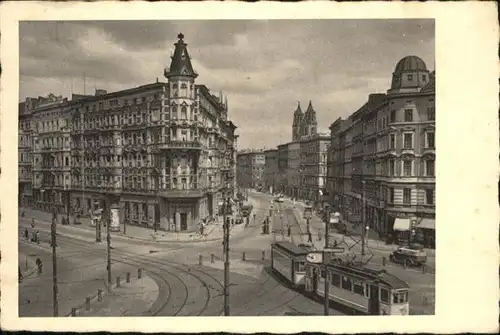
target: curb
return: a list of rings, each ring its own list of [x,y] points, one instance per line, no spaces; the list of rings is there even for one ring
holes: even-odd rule
[[[103,294],[103,298],[115,289],[116,289],[116,281],[115,283],[111,285],[111,289],[107,283],[106,278],[102,281],[104,282],[104,286],[103,293],[107,291],[107,294]],[[84,302],[76,307],[75,306],[77,315],[75,317],[79,317],[78,312],[85,308],[86,303]],[[96,301],[98,297],[98,293],[94,293],[96,294],[90,296],[90,303],[94,302]],[[71,310],[65,317],[73,317],[71,314],[72,314]],[[148,272],[147,271],[143,269],[143,276],[147,273],[148,276],[150,276]],[[122,282],[121,285],[125,284],[127,283]],[[136,278],[137,281],[140,278]],[[81,316],[84,317],[88,317],[86,316]]]
[[[191,240],[178,240],[174,239],[170,240],[163,240],[149,239],[131,236],[123,235],[120,231],[120,234],[112,234],[113,237],[113,235],[121,237],[125,239],[129,239],[142,241],[146,241],[160,243],[191,243],[212,242],[224,239],[223,238],[223,236],[217,237],[218,238]],[[89,229],[72,225],[73,226],[69,226],[69,227],[77,229],[82,230],[92,231],[92,229]],[[34,222],[40,222],[45,224],[49,224],[48,222],[41,220],[37,219],[33,219],[36,221]],[[58,233],[60,234],[64,236],[64,234]]]

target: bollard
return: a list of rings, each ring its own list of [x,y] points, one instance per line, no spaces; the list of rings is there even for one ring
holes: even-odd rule
[[[382,263],[385,268],[386,265],[386,257],[382,257]]]
[[[242,254],[242,260],[245,261],[246,259],[246,254],[244,251]]]
[[[202,261],[203,256],[201,255],[199,255],[199,265],[203,265],[203,259]]]
[[[424,264],[422,264],[422,273],[426,273],[426,265]]]
[[[76,316],[76,308],[72,308],[71,311],[71,316],[74,317]]]
[[[139,280],[142,276],[142,269],[139,268],[138,271],[138,278]]]
[[[129,283],[130,283],[130,279],[131,275],[130,272],[127,272],[126,277],[126,282]]]
[[[265,250],[263,250],[262,253],[262,260],[265,260]]]
[[[211,263],[214,263],[214,254],[211,254]]]
[[[102,289],[98,289],[98,292],[97,299],[100,303],[102,300],[102,293],[103,293]]]
[[[86,307],[86,311],[89,311],[90,309],[90,299],[91,301],[90,297],[87,297],[85,303]]]

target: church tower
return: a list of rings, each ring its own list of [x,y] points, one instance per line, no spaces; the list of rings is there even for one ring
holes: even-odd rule
[[[310,101],[307,109],[304,115],[302,129],[303,127],[303,135],[309,136],[314,135],[317,133],[317,125],[316,114],[312,106],[312,102]]]
[[[293,117],[292,134],[292,140],[295,141],[300,139],[301,133],[301,127],[303,119],[303,113],[300,106],[300,102],[298,102],[298,104],[297,108],[294,113]]]

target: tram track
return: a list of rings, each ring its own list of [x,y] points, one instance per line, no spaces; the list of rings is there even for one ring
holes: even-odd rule
[[[151,313],[154,315],[185,315],[203,315],[213,298],[210,289],[214,287],[204,278],[200,274],[209,278],[217,285],[222,288],[223,284],[217,278],[205,271],[194,266],[192,267],[170,260],[166,262],[146,258],[142,255],[124,251],[117,249],[113,249],[111,253],[111,259],[117,262],[134,266],[138,265],[145,270],[156,275],[158,277],[162,278],[169,287],[169,294],[168,299],[163,305],[158,308],[158,311]],[[203,286],[206,296],[203,304],[197,313],[190,313],[182,310],[191,302],[196,303],[198,297],[193,298],[188,287],[185,283],[191,281],[190,277],[194,278]],[[96,250],[91,248],[87,243],[79,241],[75,243],[72,240],[72,245],[78,244],[79,247],[91,251],[95,251],[96,254],[102,254],[102,250]],[[169,303],[173,300],[180,301],[179,307],[175,309],[169,308]],[[174,281],[176,288],[182,287],[181,290],[171,288]],[[180,290],[184,292],[182,296],[177,296]],[[217,315],[220,315],[223,310],[222,307]],[[156,269],[164,270],[160,273]],[[199,284],[193,286],[198,288]],[[172,270],[176,270],[178,273]]]
[[[223,285],[219,279],[204,270],[194,266],[190,267],[178,262],[172,261],[164,262],[146,258],[142,255],[123,251],[118,249],[113,249],[111,259],[116,262],[142,268],[155,276],[157,280],[164,280],[160,285],[166,285],[169,293],[167,300],[162,306],[158,306],[158,311],[152,311],[152,315],[204,315],[214,298],[211,290],[215,290],[219,292]],[[63,236],[58,239],[58,247],[68,246],[81,249],[87,253],[101,255],[106,253],[104,248],[95,249],[95,245]],[[200,287],[200,283],[205,292],[202,306],[193,308],[195,312],[182,311],[190,302],[194,303],[199,303],[199,296],[193,297],[191,293],[193,289],[189,289],[184,282],[190,282],[192,287]],[[176,298],[178,308],[172,308],[168,305]],[[223,311],[222,307],[216,311],[215,315],[220,315]],[[177,289],[171,288],[174,282]],[[192,282],[194,278],[197,282]],[[184,291],[180,295],[179,291]],[[160,268],[161,272],[157,271]],[[174,292],[178,294],[177,297]]]

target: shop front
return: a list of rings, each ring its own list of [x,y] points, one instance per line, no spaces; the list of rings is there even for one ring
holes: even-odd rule
[[[421,218],[417,220],[416,229],[416,233],[418,237],[419,242],[423,244],[425,248],[426,247],[431,248],[435,248],[435,218]]]

